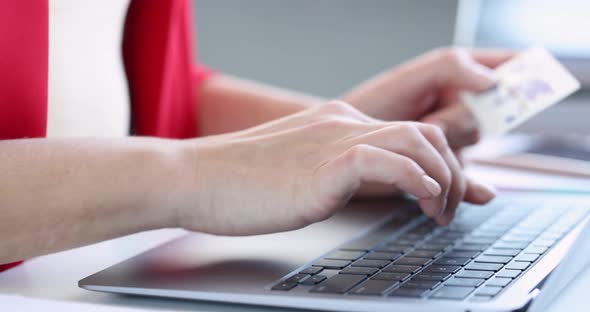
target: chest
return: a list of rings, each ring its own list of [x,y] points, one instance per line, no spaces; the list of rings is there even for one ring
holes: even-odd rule
[[[125,17],[130,0],[49,0],[49,55],[47,136],[63,136],[108,137],[128,135],[130,116],[130,104],[127,83],[122,58],[121,47]]]

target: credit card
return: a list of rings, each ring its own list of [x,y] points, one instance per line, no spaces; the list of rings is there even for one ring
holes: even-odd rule
[[[483,137],[503,134],[523,123],[550,106],[559,102],[580,88],[580,84],[575,77],[554,58],[549,52],[542,48],[532,48],[524,51],[495,69],[495,74],[498,80],[497,85],[492,89],[476,94],[466,92],[462,95],[464,103],[471,109],[479,122]]]

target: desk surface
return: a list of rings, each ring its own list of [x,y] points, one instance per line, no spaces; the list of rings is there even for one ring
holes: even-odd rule
[[[204,302],[186,301],[115,295],[88,291],[78,288],[77,283],[80,279],[164,242],[183,235],[185,231],[169,229],[141,233],[96,244],[33,259],[18,267],[7,271],[0,274],[0,294],[18,294],[31,297],[75,302],[94,303],[104,305],[119,306],[171,311],[283,311],[296,311],[294,310],[212,303]],[[559,311],[571,309],[570,300],[564,300],[567,295],[556,301],[549,311]],[[576,286],[572,285],[567,289],[586,289],[590,282],[590,277],[576,282],[583,284]]]
[[[284,312],[291,310],[203,302],[172,300],[116,295],[87,291],[76,286],[79,280],[98,271],[169,240],[184,235],[185,231],[172,229],[147,232],[137,234],[71,250],[33,259],[16,268],[0,273],[0,294],[17,294],[30,297],[64,301],[91,303],[104,305],[143,308],[154,310],[179,311],[280,311]]]

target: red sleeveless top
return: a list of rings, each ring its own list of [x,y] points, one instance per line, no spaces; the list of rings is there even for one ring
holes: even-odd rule
[[[199,85],[214,72],[194,62],[193,45],[192,0],[131,0],[125,24],[123,44],[122,49],[132,105],[132,128],[133,134],[171,138],[184,138],[196,136],[198,127],[196,123],[197,106],[195,93]],[[39,137],[46,136],[48,77],[48,0],[29,0],[25,1],[0,1],[0,140]],[[0,265],[0,272],[19,263]]]

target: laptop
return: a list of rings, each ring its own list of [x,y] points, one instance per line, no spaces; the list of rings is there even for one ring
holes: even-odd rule
[[[449,311],[512,311],[526,306],[539,292],[538,287],[561,260],[590,214],[590,196],[531,193],[502,193],[496,200],[485,206],[461,205],[457,216],[448,227],[438,226],[421,213],[416,203],[410,199],[387,199],[353,202],[332,218],[296,231],[266,235],[243,237],[227,237],[196,233],[177,239],[79,281],[80,287],[96,291],[126,294],[334,311],[428,311],[435,307]]]

